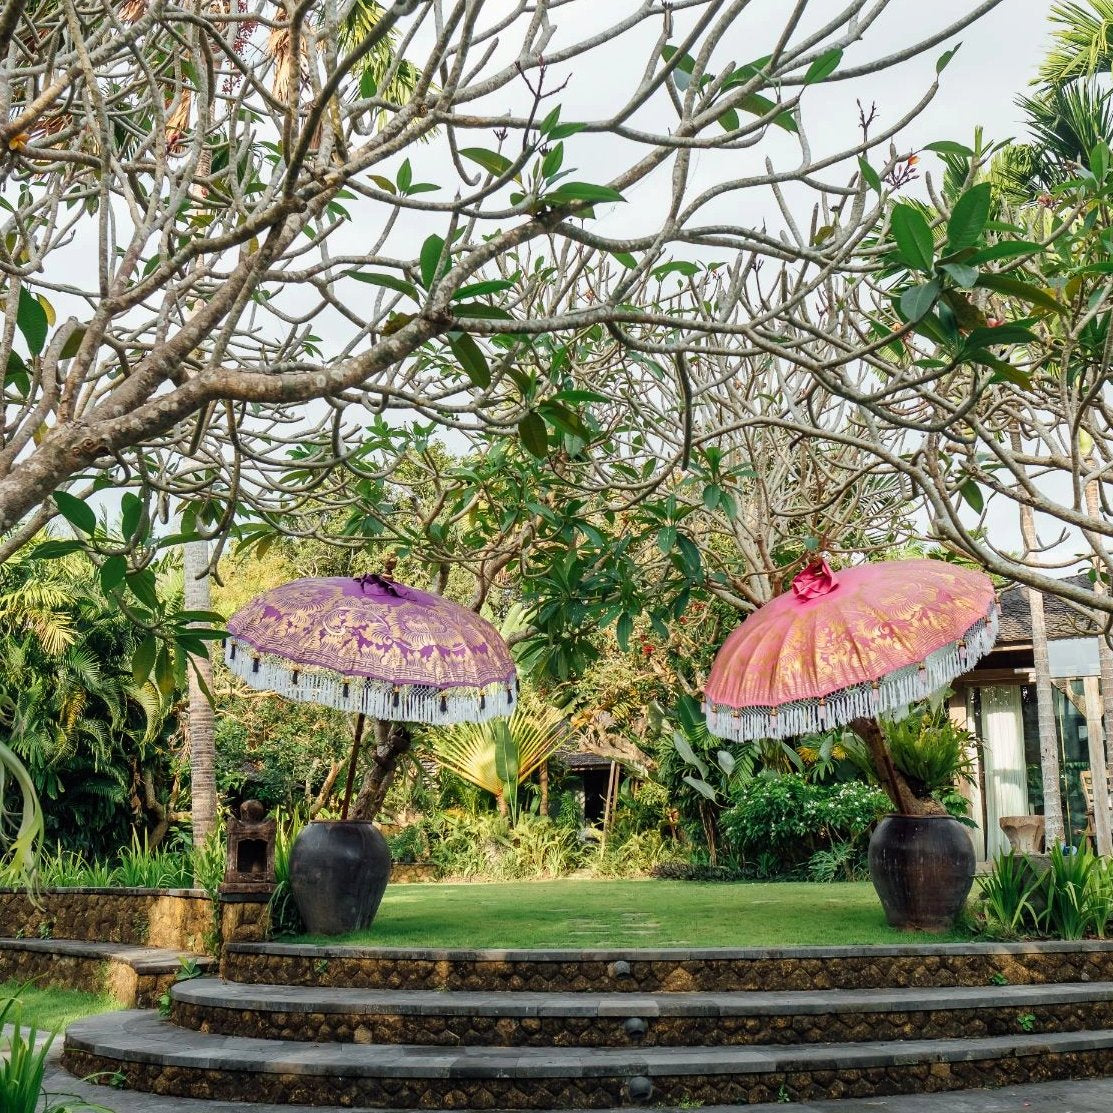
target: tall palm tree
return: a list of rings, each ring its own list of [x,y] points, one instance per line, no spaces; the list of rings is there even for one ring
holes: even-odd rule
[[[215,776],[215,733],[212,701],[212,663],[209,657],[194,657],[188,670],[188,732],[193,840],[198,847],[205,842],[216,823],[217,803]],[[186,542],[184,549],[184,609],[188,611],[211,611],[210,579],[208,574],[209,546],[205,539]]]

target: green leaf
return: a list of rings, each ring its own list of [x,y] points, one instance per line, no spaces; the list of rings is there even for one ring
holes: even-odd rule
[[[714,484],[706,484],[702,493],[702,501],[706,510],[710,511],[714,511],[719,504],[722,492],[720,488]]]
[[[403,161],[396,177],[396,180],[399,191],[404,194],[407,193],[412,183],[412,166],[408,158]]]
[[[469,298],[473,298],[505,291],[514,287],[514,281],[501,280],[489,280],[464,286],[457,290],[452,296],[452,300],[461,300]]]
[[[448,333],[448,343],[457,360],[473,385],[484,390],[491,385],[491,375],[486,358],[474,339],[469,334],[460,332]]]
[[[154,671],[154,677],[156,685],[163,696],[168,699],[173,696],[176,686],[176,679],[173,658],[164,643],[159,649],[155,660]]]
[[[741,127],[741,122],[737,112],[732,108],[726,110],[717,117],[717,121],[724,130],[729,133],[737,130]]]
[[[595,391],[580,389],[561,390],[552,396],[553,400],[574,403],[606,403],[612,400],[607,396]]]
[[[740,102],[739,107],[743,110],[759,117],[766,117],[778,107],[776,102],[760,94],[755,93],[747,96]],[[773,124],[792,133],[797,133],[799,129],[796,121],[789,110],[785,110],[773,117]]]
[[[36,546],[31,555],[34,560],[58,559],[79,551],[84,551],[84,544],[77,540],[49,540]]]
[[[369,68],[364,70],[360,78],[359,85],[360,99],[370,99],[376,96],[377,92],[377,85],[373,71]]]
[[[122,583],[128,567],[126,559],[121,555],[112,555],[106,559],[101,567],[99,575],[102,592],[107,596]]]
[[[438,269],[443,269],[448,263],[444,239],[433,233],[424,242],[421,249],[419,261],[422,282],[426,289],[431,288],[438,277]],[[442,254],[445,258],[442,263]]]
[[[541,170],[542,177],[549,179],[553,177],[558,173],[563,162],[564,150],[563,143],[558,143],[551,148],[542,161]]]
[[[76,529],[88,536],[92,536],[96,532],[97,524],[96,515],[90,506],[83,500],[65,491],[56,491],[53,496],[54,501],[63,517]]]
[[[637,265],[637,260],[631,253],[625,252],[613,252],[612,255],[616,260],[629,269],[634,269]]]
[[[45,346],[49,326],[47,314],[42,303],[24,287],[20,287],[17,312],[17,325],[32,355],[39,355]]]
[[[702,779],[694,777],[686,774],[683,778],[684,782],[688,784],[706,798],[711,801],[715,800],[717,795],[714,789]]]
[[[903,292],[900,299],[900,311],[910,323],[916,323],[929,312],[934,304],[940,292],[938,281],[933,280],[923,284],[910,287]]]
[[[130,540],[136,540],[138,531],[143,517],[143,501],[132,492],[125,492],[121,500],[121,530],[124,537]]]
[[[959,491],[961,496],[976,513],[981,514],[984,508],[984,499],[981,491],[977,483],[972,479],[968,479],[960,486]]]
[[[539,459],[544,459],[548,452],[548,433],[544,419],[538,414],[534,412],[529,412],[518,422],[518,434],[523,445],[531,455]]]
[[[991,382],[1009,382],[1021,388],[1026,390],[1031,388],[1032,383],[1030,374],[997,357],[983,349],[979,349],[967,357],[973,362],[992,368],[994,373],[991,377]]]
[[[537,411],[551,424],[563,433],[574,436],[586,441],[591,440],[591,433],[584,425],[582,419],[575,412],[558,402],[550,400],[537,407]]]
[[[934,251],[934,242],[931,229],[926,219],[920,211],[908,205],[900,204],[893,207],[891,219],[891,231],[901,259],[907,266],[925,273],[930,273],[933,265]]]
[[[137,687],[143,686],[147,681],[153,668],[158,648],[158,644],[153,633],[148,632],[140,642],[132,656],[132,669],[133,681]]]
[[[1035,306],[1059,313],[1066,313],[1068,309],[1043,289],[1035,285],[1007,275],[993,274],[983,274],[975,285],[980,288],[986,289],[1015,298]]]
[[[940,269],[952,278],[957,285],[964,288],[972,288],[977,282],[980,273],[977,268],[962,263],[947,263],[941,265]]]
[[[832,74],[841,62],[844,52],[839,48],[833,48],[813,61],[806,72],[804,79],[804,85],[813,84],[822,81]]]
[[[386,274],[371,274],[355,271],[349,271],[348,276],[358,281],[393,290],[406,295],[416,300],[418,295],[416,287],[411,283],[392,275]]]
[[[971,265],[979,265],[987,262],[1042,252],[1046,249],[1041,245],[1031,241],[1022,240],[1000,242],[978,250],[963,261]]]
[[[512,314],[501,307],[482,302],[469,302],[454,305],[451,310],[455,316],[463,318],[476,318],[506,320],[513,319]]]
[[[955,203],[947,225],[947,243],[949,248],[956,251],[976,244],[984,230],[990,214],[992,203],[992,188],[989,182],[983,182],[973,186],[961,195]]]
[[[76,327],[69,336],[63,345],[59,355],[61,359],[71,359],[77,354],[87,330],[83,327]]]
[[[730,752],[723,750],[718,750],[716,754],[716,759],[720,767],[726,776],[731,776],[735,770],[737,763],[735,758]]]
[[[498,152],[486,149],[474,148],[460,149],[460,155],[476,163],[496,177],[501,176],[507,172],[513,164],[510,159]]]
[[[859,169],[863,179],[868,186],[876,192],[880,194],[882,191],[882,185],[880,177],[877,172],[863,157],[859,157],[858,162]]]
[[[662,528],[658,531],[657,538],[657,545],[660,552],[665,555],[669,554],[675,545],[677,540],[677,529],[672,526],[667,526]]]
[[[992,347],[1034,342],[1038,339],[1035,334],[1023,326],[1015,324],[1004,324],[993,327],[983,327],[972,330],[966,339],[966,349],[971,350],[983,347]]]
[[[602,203],[624,201],[623,195],[611,187],[581,182],[566,182],[544,196],[544,200],[550,205],[565,204],[577,202]]]
[[[952,141],[937,141],[926,145],[923,149],[937,153],[957,156],[967,158],[973,157],[974,153],[972,149],[962,144]]]
[[[624,652],[628,651],[630,639],[633,631],[633,619],[629,612],[624,611],[619,617],[616,627],[616,633],[617,639],[620,649]]]
[[[153,611],[158,609],[159,603],[157,592],[157,582],[153,571],[148,567],[135,572],[125,575],[125,584],[133,596],[141,603]]]
[[[941,55],[937,60],[935,68],[937,74],[941,74],[948,65],[962,45],[961,41],[952,48]]]

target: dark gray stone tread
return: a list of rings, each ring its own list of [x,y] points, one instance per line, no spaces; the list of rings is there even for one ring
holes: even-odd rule
[[[731,1075],[777,1071],[858,1069],[930,1062],[952,1062],[1113,1049],[1113,1030],[969,1039],[919,1040],[831,1045],[622,1048],[571,1048],[441,1047],[397,1045],[322,1044],[206,1034],[178,1028],[149,1011],[133,1011],[88,1017],[69,1026],[65,1046],[119,1062],[138,1062],[185,1069],[320,1076],[412,1078],[565,1078],[700,1075]]]
[[[141,974],[155,974],[178,971],[182,959],[193,960],[203,970],[213,967],[215,961],[209,957],[170,949],[127,944],[65,939],[26,939],[0,938],[0,950],[36,952],[49,955],[54,954],[95,960],[119,962],[130,966]]]
[[[641,993],[389,990],[241,983],[202,977],[173,986],[173,999],[194,1006],[263,1012],[516,1017],[681,1017],[913,1012],[934,1010],[992,1008],[1033,1008],[1113,999],[1113,982],[1008,985],[1004,986],[763,992],[709,992]]]
[[[384,947],[298,943],[273,943],[231,944],[225,949],[230,953],[310,958],[386,959],[396,961],[516,962],[649,961],[761,960],[920,957],[984,955],[1020,956],[1045,953],[1094,953],[1113,952],[1113,939],[1072,941],[1045,940],[1010,943],[996,942],[964,942],[898,945],[810,946],[776,948],[550,949],[480,949]]]

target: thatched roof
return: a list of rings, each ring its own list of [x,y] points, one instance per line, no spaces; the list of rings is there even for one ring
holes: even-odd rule
[[[1020,584],[1013,584],[999,592],[1001,611],[1000,632],[996,649],[1031,644],[1031,614],[1027,587]],[[1044,607],[1048,638],[1052,641],[1096,635],[1098,628],[1094,622],[1081,614],[1065,601],[1052,595],[1044,595]],[[1087,588],[1091,587],[1091,582],[1084,573],[1066,578],[1070,583]]]

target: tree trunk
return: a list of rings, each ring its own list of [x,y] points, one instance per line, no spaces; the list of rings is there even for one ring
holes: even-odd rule
[[[376,721],[375,726],[375,747],[372,753],[372,767],[363,783],[350,811],[350,819],[372,821],[376,819],[382,807],[399,763],[412,746],[412,738],[405,724]]]
[[[540,800],[540,815],[547,818],[549,814],[549,775],[548,760],[541,763],[539,770]]]
[[[1110,816],[1110,788],[1108,770],[1113,761],[1113,651],[1108,634],[1098,634],[1098,646],[1103,734],[1104,743],[1102,749],[1106,765],[1101,777],[1094,768],[1095,831],[1098,810],[1103,809],[1106,816]],[[1092,518],[1097,519],[1101,514],[1100,495],[1096,481],[1091,481],[1085,488],[1087,511]],[[1094,560],[1095,580],[1093,588],[1096,595],[1109,595],[1109,589],[1106,582],[1107,568],[1096,555]],[[1094,617],[1099,626],[1104,625],[1103,616],[1098,611]],[[1092,546],[1101,543],[1095,535],[1087,535]],[[1113,853],[1113,846],[1104,850],[1099,844],[1099,852],[1106,854]],[[1109,842],[1113,843],[1113,834]]]
[[[1045,847],[1050,852],[1051,846],[1064,842],[1064,830],[1060,780],[1059,743],[1054,711],[1054,693],[1049,666],[1043,594],[1029,587],[1027,593],[1030,608],[1035,680],[1037,696],[1037,714],[1043,787],[1045,830]],[[1021,503],[1019,510],[1025,559],[1037,552],[1039,548],[1032,508]],[[1014,427],[1011,433],[1011,446],[1015,453],[1022,448],[1020,432]]]
[[[217,812],[215,772],[214,714],[208,693],[212,692],[212,659],[197,657],[188,669],[188,733],[193,839],[195,845],[201,845],[214,828]],[[186,610],[206,611],[211,609],[210,582],[207,572],[209,556],[208,541],[189,541],[184,547],[184,605]]]
[[[947,814],[938,801],[918,799],[912,791],[905,778],[896,767],[879,724],[875,719],[859,718],[851,722],[850,727],[866,744],[879,785],[891,800],[897,814],[915,816]]]

